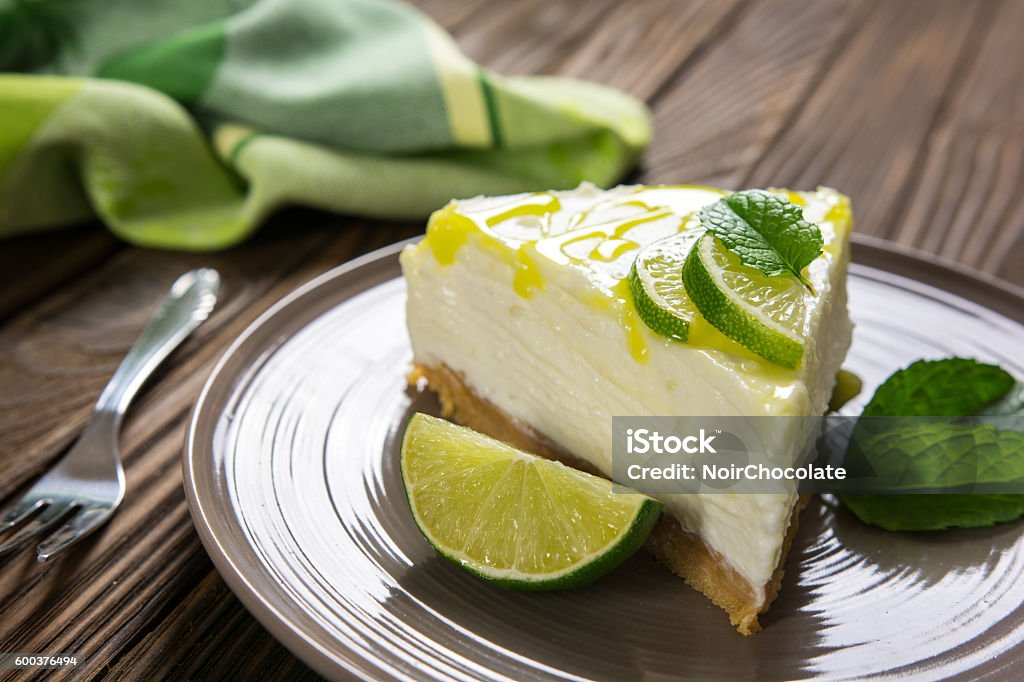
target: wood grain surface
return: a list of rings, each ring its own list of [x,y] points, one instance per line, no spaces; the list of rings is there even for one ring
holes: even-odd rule
[[[835,186],[853,198],[858,230],[951,259],[1024,286],[1024,191],[1024,0],[574,0],[419,0],[420,8],[452,33],[469,56],[500,72],[556,74],[587,78],[622,88],[648,101],[654,113],[656,139],[631,181],[701,182],[728,186]],[[422,223],[381,223],[292,209],[281,212],[245,245],[215,255],[160,252],[124,246],[95,224],[0,243],[0,504],[11,500],[60,455],[80,431],[98,394],[171,282],[182,271],[202,264],[218,268],[225,279],[223,302],[206,325],[180,349],[144,393],[127,421],[122,440],[129,492],[121,509],[101,535],[54,563],[39,566],[28,552],[0,561],[0,651],[80,653],[86,665],[57,676],[141,679],[304,679],[316,677],[264,631],[223,584],[200,545],[189,518],[181,485],[180,458],[189,410],[213,365],[228,344],[269,305],[314,276],[369,250],[422,232]]]

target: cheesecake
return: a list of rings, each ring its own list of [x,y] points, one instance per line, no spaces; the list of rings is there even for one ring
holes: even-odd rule
[[[720,189],[696,186],[621,186],[606,191],[585,184],[577,189],[453,201],[430,217],[425,238],[401,252],[401,266],[407,286],[407,323],[413,351],[412,384],[438,393],[444,416],[521,448],[611,478],[613,416],[803,416],[824,414],[851,337],[845,286],[852,218],[847,198],[828,188],[805,192],[775,191],[802,208],[804,217],[820,227],[823,251],[803,272],[811,287],[803,325],[804,354],[794,368],[778,365],[752,352],[697,316],[685,342],[654,333],[638,316],[628,285],[631,267],[643,245],[700,228],[696,212],[728,194]],[[782,569],[805,499],[795,492],[764,494],[659,494],[665,511],[646,545],[658,560],[726,611],[740,634],[758,631],[758,619],[778,593]]]

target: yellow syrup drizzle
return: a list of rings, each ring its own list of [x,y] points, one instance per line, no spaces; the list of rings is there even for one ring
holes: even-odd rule
[[[612,300],[619,313],[619,321],[625,332],[627,345],[631,357],[640,364],[646,364],[650,358],[650,351],[644,335],[645,325],[636,312],[629,286],[628,280],[623,280],[614,287]]]
[[[594,239],[604,239],[608,237],[607,232],[597,229],[584,232],[577,230],[560,241],[559,250],[569,261],[578,263],[587,261],[586,259],[573,256],[567,251],[566,247],[573,244]]]
[[[621,237],[632,228],[644,223],[649,222],[673,215],[672,211],[663,208],[661,209],[654,209],[638,217],[621,221],[619,225],[615,228],[614,235],[617,237]],[[685,224],[687,216],[679,216],[680,221],[680,225]]]
[[[849,202],[845,197],[838,197],[836,202],[829,209],[825,217],[825,221],[835,224],[841,222],[848,223],[852,222],[851,218]],[[846,229],[849,229],[848,224]]]
[[[557,212],[561,209],[560,201],[557,196],[547,193],[540,193],[531,196],[536,197],[546,197],[548,201],[541,203],[525,203],[517,205],[512,208],[486,218],[485,222],[487,226],[492,227],[500,223],[517,217],[528,216],[542,216]]]
[[[631,305],[623,306],[622,314],[620,320],[626,332],[627,343],[631,357],[640,364],[646,364],[650,356],[650,352],[643,334],[641,327],[643,323]]]
[[[658,209],[649,211],[637,217],[631,216],[614,220],[601,224],[601,227],[580,234],[574,235],[562,241],[560,248],[563,255],[572,262],[582,263],[592,260],[603,262],[612,262],[631,250],[640,248],[640,243],[624,238],[627,232],[638,225],[673,215],[671,211],[664,209]],[[587,258],[580,258],[572,256],[566,249],[567,245],[596,238],[603,240],[592,249]],[[686,217],[680,217],[680,227],[685,224]]]
[[[640,245],[633,241],[616,238],[611,238],[600,243],[590,252],[590,259],[603,262],[611,262],[616,260],[628,251],[638,248]]]
[[[846,370],[841,370],[837,373],[835,386],[827,408],[831,411],[837,411],[861,392],[863,383],[859,376]]]
[[[801,207],[806,207],[806,201],[800,192],[788,190],[781,190],[773,188],[769,192],[779,192],[785,194],[790,203],[794,204]]]
[[[476,230],[476,224],[466,216],[456,212],[454,204],[449,205],[433,214],[428,223],[426,240],[437,262],[442,265],[450,265],[455,262],[457,252],[467,240],[471,230]]]
[[[635,216],[641,216],[651,211],[664,209],[658,209],[638,200],[632,199],[627,200],[617,199],[615,200],[607,200],[598,204],[587,211],[581,211],[572,216],[568,222],[567,231],[580,229],[592,214],[605,210],[610,210],[621,206],[641,208],[640,211],[627,216],[622,216],[594,223],[587,227],[594,227],[629,219]]]
[[[846,197],[836,196],[834,204],[830,207],[825,216],[824,222],[831,224],[835,233],[834,238],[825,244],[824,250],[834,256],[840,247],[845,243],[847,234],[853,229],[853,222],[849,202]]]
[[[428,223],[426,240],[440,265],[449,265],[454,263],[457,252],[468,240],[470,236],[474,234],[482,238],[481,246],[503,255],[507,248],[497,237],[471,217],[459,211],[458,203],[453,201],[432,215]],[[533,194],[530,198],[546,198],[543,203],[518,203],[511,208],[486,218],[484,222],[488,228],[517,217],[528,216],[544,217],[560,210],[561,204],[557,196],[547,192]],[[527,275],[527,282],[531,283],[541,275],[533,268],[533,276]]]
[[[535,290],[544,290],[544,281],[533,258],[526,248],[522,247],[518,250],[514,264],[513,289],[522,298],[529,299],[533,297]]]

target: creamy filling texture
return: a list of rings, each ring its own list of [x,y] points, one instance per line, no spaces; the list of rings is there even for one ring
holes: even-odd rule
[[[849,214],[842,197],[829,190],[790,196],[804,203],[806,216],[821,224],[827,252],[806,271],[818,295],[808,312],[805,359],[795,371],[779,367],[752,355],[699,319],[687,344],[655,335],[639,321],[620,285],[639,245],[685,227],[694,210],[715,199],[714,191],[700,188],[620,188],[607,192],[585,187],[575,191],[456,202],[434,216],[426,240],[403,251],[401,261],[408,288],[407,323],[417,363],[432,366],[445,365],[460,373],[474,393],[610,476],[613,415],[822,415],[850,340],[851,327],[846,313],[845,284]],[[776,569],[796,496],[779,494],[659,495],[667,512],[719,554],[760,594]]]

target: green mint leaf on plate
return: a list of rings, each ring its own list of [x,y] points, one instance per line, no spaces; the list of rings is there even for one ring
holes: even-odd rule
[[[871,419],[868,426],[862,422],[854,445],[856,454],[863,454],[873,476],[877,477],[879,484],[900,492],[923,492],[929,490],[945,492],[976,490],[978,485],[1000,486],[999,492],[1005,492],[1007,483],[1016,488],[1024,481],[1024,431],[1004,427],[1003,423],[980,422],[976,420],[911,418],[894,417],[885,419]]]
[[[701,210],[698,215],[701,224],[721,241],[725,247],[737,255],[744,264],[754,268],[769,277],[790,273],[811,290],[810,282],[802,275],[802,270],[822,253],[823,241],[819,227],[805,219],[799,206],[778,195],[762,190],[744,190],[729,195]]]
[[[1014,378],[999,366],[984,364],[967,358],[949,358],[941,360],[920,360],[894,373],[878,387],[863,411],[863,416],[964,416],[977,414],[1005,396],[1015,384]]]
[[[947,486],[968,485],[973,482],[1007,482],[1024,478],[1024,432],[1001,430],[992,425],[958,425],[954,423],[922,422],[919,429],[904,429],[869,440],[861,448],[877,473],[887,480],[900,480],[908,485]],[[863,416],[953,417],[977,415],[1024,416],[1024,386],[1001,368],[962,358],[950,358],[942,360],[918,361],[890,376],[877,390],[863,411]],[[842,502],[863,522],[893,531],[917,531],[980,527],[1016,520],[1024,516],[1024,494],[850,494],[841,496]]]
[[[1017,382],[1001,398],[979,411],[979,415],[992,416],[1020,416],[1024,415],[1024,383]]]
[[[891,531],[926,531],[943,530],[954,527],[967,528],[985,527],[1017,520],[1024,516],[1024,495],[970,494],[924,494],[910,495],[887,494],[883,495],[843,495],[843,502],[862,522]]]

